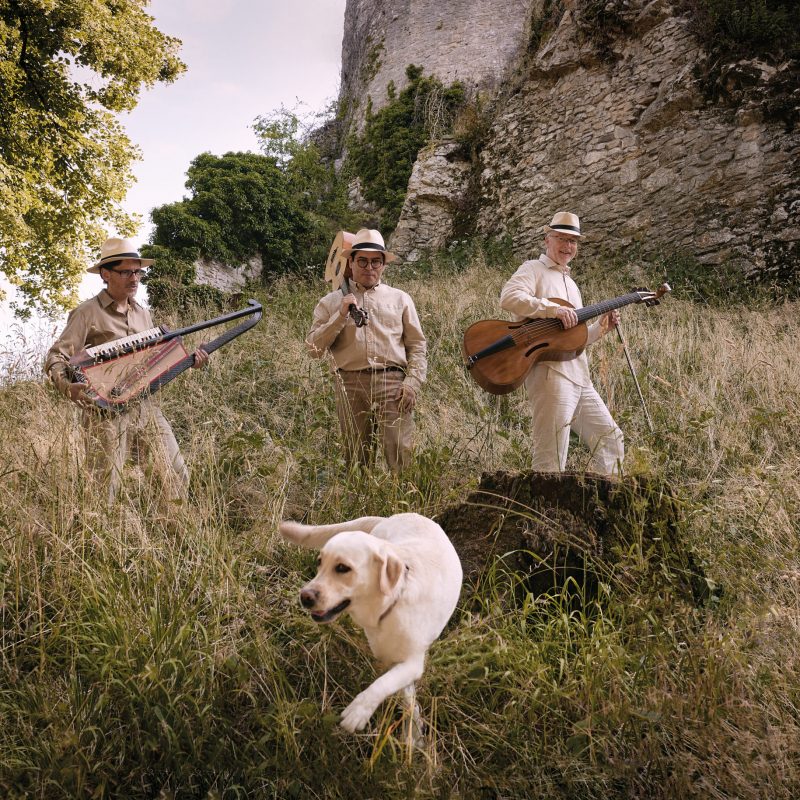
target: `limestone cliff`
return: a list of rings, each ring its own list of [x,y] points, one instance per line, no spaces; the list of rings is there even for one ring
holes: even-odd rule
[[[509,235],[519,258],[539,253],[541,226],[556,210],[567,209],[580,214],[589,245],[614,252],[638,242],[644,252],[685,252],[706,263],[733,262],[746,273],[756,271],[798,276],[797,254],[800,249],[800,138],[793,126],[764,112],[762,99],[777,82],[796,79],[796,65],[773,66],[755,61],[716,66],[717,93],[709,92],[708,59],[692,32],[691,20],[670,0],[626,0],[616,26],[600,44],[588,35],[571,2],[541,46],[527,49],[531,21],[539,11],[539,0],[459,0],[442,4],[424,0],[347,0],[342,91],[356,129],[368,96],[376,107],[385,101],[388,81],[401,88],[404,65],[414,62],[446,82],[458,78],[493,95],[491,125],[478,157],[469,158],[450,142],[434,143],[422,152],[412,174],[403,213],[390,246],[409,260],[452,239],[454,217],[466,205],[473,207],[473,230],[483,235]]]

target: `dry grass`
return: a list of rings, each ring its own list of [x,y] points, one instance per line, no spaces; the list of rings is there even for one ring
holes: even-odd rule
[[[364,639],[347,622],[321,630],[298,612],[295,596],[314,559],[275,540],[276,520],[301,514],[320,521],[407,509],[432,514],[468,491],[482,470],[525,469],[530,458],[525,397],[491,398],[472,384],[460,366],[460,335],[470,321],[496,315],[498,290],[513,266],[488,264],[478,256],[466,270],[444,263],[394,276],[415,298],[429,339],[431,371],[419,407],[419,451],[411,474],[399,482],[383,472],[348,472],[341,460],[327,368],[307,358],[302,342],[320,286],[277,284],[263,300],[268,313],[258,327],[218,353],[206,373],[185,375],[165,390],[161,401],[192,467],[192,502],[167,525],[153,515],[157,492],[144,473],[131,468],[124,502],[107,516],[97,490],[84,478],[81,443],[70,408],[36,380],[18,380],[0,391],[0,792],[9,797],[439,797],[468,798],[636,797],[791,798],[800,791],[800,571],[800,491],[798,307],[716,310],[670,297],[657,309],[630,308],[624,314],[625,332],[657,431],[649,433],[618,342],[611,336],[593,349],[593,371],[626,435],[628,473],[652,475],[671,483],[684,502],[686,537],[722,595],[709,609],[687,609],[643,591],[632,600],[605,596],[592,613],[573,613],[559,597],[546,598],[513,612],[502,601],[506,577],[498,567],[481,590],[481,610],[463,608],[433,651],[420,694],[430,730],[425,751],[410,753],[403,744],[393,703],[379,709],[370,733],[349,737],[335,726],[336,714],[375,674]],[[586,302],[620,293],[623,270],[586,276]],[[574,446],[569,465],[580,470],[588,455]]]

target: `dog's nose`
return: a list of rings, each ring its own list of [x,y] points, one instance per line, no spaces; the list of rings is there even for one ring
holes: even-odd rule
[[[305,608],[312,608],[315,604],[318,598],[318,591],[311,589],[302,589],[300,593],[300,599],[301,605]]]

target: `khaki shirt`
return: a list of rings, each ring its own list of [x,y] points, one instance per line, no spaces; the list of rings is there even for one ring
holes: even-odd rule
[[[377,369],[390,366],[402,368],[406,374],[404,381],[417,391],[426,378],[427,368],[426,341],[413,300],[406,292],[381,283],[367,290],[350,280],[350,286],[359,306],[368,312],[368,325],[358,328],[351,316],[341,317],[340,310],[343,296],[340,290],[330,293],[321,299],[314,310],[312,327],[306,339],[307,348],[313,357],[320,358],[330,349],[336,369],[349,370]]]
[[[122,313],[116,310],[116,303],[104,288],[98,295],[82,303],[69,313],[66,326],[47,354],[44,366],[44,372],[53,382],[59,391],[66,394],[70,383],[68,372],[68,362],[71,357],[85,348],[100,345],[122,337],[142,332],[154,327],[149,310],[134,300],[130,299],[126,312]]]
[[[559,305],[546,298],[556,298],[567,300],[576,310],[583,307],[581,293],[576,283],[570,276],[570,266],[562,267],[543,253],[538,259],[524,262],[506,283],[501,292],[500,303],[502,308],[511,313],[516,322],[527,318],[555,318]],[[587,387],[592,385],[585,350],[579,357],[568,361],[544,361],[537,363],[536,368],[549,368],[581,386]],[[600,338],[602,331],[598,320],[588,324],[588,345]]]

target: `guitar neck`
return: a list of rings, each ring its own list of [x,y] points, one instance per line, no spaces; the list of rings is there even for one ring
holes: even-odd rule
[[[642,299],[639,293],[634,292],[619,297],[607,300],[581,308],[576,311],[579,323],[583,322],[617,309],[633,303],[641,302]]]

